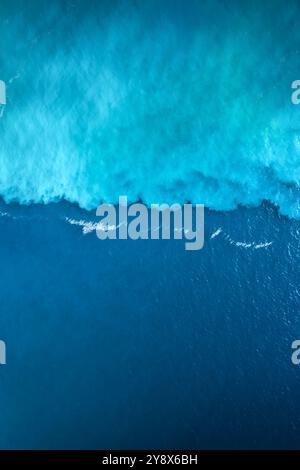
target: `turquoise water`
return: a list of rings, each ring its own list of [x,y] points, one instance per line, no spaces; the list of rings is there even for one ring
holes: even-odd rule
[[[188,200],[205,204],[209,208],[221,210],[233,209],[239,205],[256,206],[266,199],[279,207],[282,213],[299,219],[300,137],[299,131],[300,107],[291,105],[291,83],[299,78],[300,56],[299,1],[267,1],[161,1],[43,2],[4,1],[0,5],[0,76],[7,84],[7,106],[0,124],[0,193],[6,201],[16,200],[23,203],[56,201],[62,199],[77,203],[84,208],[95,208],[102,199],[114,203],[120,194],[127,194],[131,200],[142,199],[147,202],[180,202]]]

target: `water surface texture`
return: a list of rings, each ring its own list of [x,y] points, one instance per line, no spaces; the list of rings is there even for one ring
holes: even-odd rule
[[[117,202],[119,194],[126,194],[133,200],[181,202],[188,200],[200,202],[213,209],[232,209],[239,204],[258,205],[265,199],[279,206],[282,213],[299,218],[299,111],[291,102],[291,83],[299,77],[300,55],[299,2],[214,0],[134,1],[4,1],[0,5],[0,51],[1,77],[8,85],[7,113],[1,121],[0,171],[0,193],[6,201],[45,202],[62,199],[77,203],[84,208],[95,208],[101,200]]]
[[[300,6],[297,0],[236,1],[232,0],[32,1],[0,0],[0,77],[7,85],[7,103],[0,121],[0,338],[7,343],[7,365],[0,367],[0,449],[131,449],[300,448],[300,366],[293,365],[291,343],[300,337],[300,254],[299,249],[300,107],[291,103],[291,83],[300,78]],[[100,202],[117,203],[119,195],[127,195],[130,201],[173,203],[205,203],[205,245],[202,251],[186,252],[183,241],[98,240],[95,233],[95,209]]]

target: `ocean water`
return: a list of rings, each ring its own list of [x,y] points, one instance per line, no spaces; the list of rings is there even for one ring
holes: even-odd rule
[[[141,199],[148,203],[186,201],[200,202],[213,209],[226,210],[242,205],[258,206],[264,199],[273,202],[283,214],[299,218],[299,109],[291,104],[291,83],[298,78],[300,58],[299,2],[277,0],[244,2],[232,0],[183,0],[71,1],[4,1],[0,5],[1,78],[7,83],[8,102],[6,115],[0,120],[1,132],[0,157],[0,193],[6,201],[14,200],[25,203],[56,201],[62,199],[77,203],[84,208],[94,208],[103,200],[116,203],[120,194],[127,194],[132,201]]]
[[[184,251],[184,241],[150,241],[99,240],[93,231],[84,235],[81,226],[66,222],[66,217],[72,220],[93,220],[92,215],[69,204],[60,203],[46,206],[34,205],[26,208],[16,205],[2,205],[7,214],[0,218],[1,294],[0,332],[7,345],[7,366],[0,366],[1,448],[294,448],[299,448],[300,428],[300,368],[291,363],[291,343],[300,336],[299,293],[299,222],[280,217],[275,209],[268,205],[255,209],[241,209],[231,212],[206,212],[205,247],[197,252]]]
[[[291,104],[291,83],[299,78],[300,56],[299,2],[214,0],[51,1],[0,1],[0,78],[7,84],[7,104],[0,120],[0,337],[7,343],[7,365],[0,367],[0,449],[96,448],[100,449],[173,448],[300,448],[300,366],[292,365],[292,341],[300,339],[299,248],[300,107]],[[130,201],[181,203],[188,201],[205,204],[205,247],[197,252],[186,252],[183,241],[98,240],[94,231],[95,209],[101,201],[117,203],[119,195],[127,195]]]

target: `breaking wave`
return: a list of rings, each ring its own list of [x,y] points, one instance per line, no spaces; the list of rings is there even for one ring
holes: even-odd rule
[[[132,202],[141,199],[147,203],[192,201],[217,210],[230,210],[240,205],[257,206],[264,200],[272,201],[284,215],[299,218],[300,146],[300,108],[291,104],[291,82],[299,77],[299,3],[291,1],[287,9],[283,1],[250,2],[220,1],[187,2],[179,1],[85,2],[31,2],[30,9],[21,1],[1,1],[0,55],[0,78],[7,83],[7,105],[0,121],[0,193],[7,203],[14,200],[27,204],[65,199],[90,210],[103,201],[117,202],[119,195],[126,194]]]

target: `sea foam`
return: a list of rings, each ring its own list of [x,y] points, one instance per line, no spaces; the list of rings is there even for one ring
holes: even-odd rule
[[[299,7],[296,1],[289,2],[289,9],[280,1],[252,2],[247,7],[240,2],[203,1],[93,2],[74,1],[66,6],[59,2],[34,2],[26,10],[23,3],[4,0],[1,4],[0,53],[0,78],[7,83],[7,102],[5,112],[0,120],[0,193],[7,202],[14,200],[25,203],[57,201],[63,199],[74,202],[87,209],[95,208],[101,201],[116,203],[120,194],[126,194],[130,201],[142,200],[147,203],[192,201],[217,210],[231,210],[239,205],[256,206],[266,199],[277,205],[283,214],[299,218],[300,145],[300,108],[291,104],[291,82],[299,77]]]

